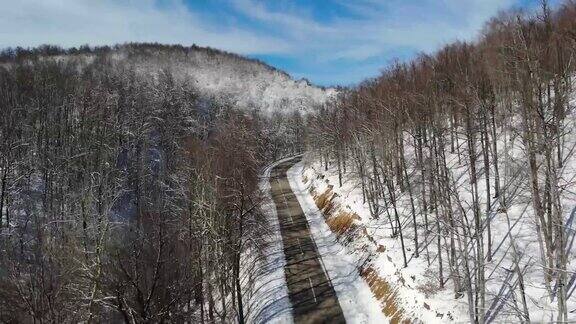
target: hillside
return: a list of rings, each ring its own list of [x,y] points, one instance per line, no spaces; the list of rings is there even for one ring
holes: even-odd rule
[[[80,62],[85,66],[91,64],[96,60],[104,60],[113,65],[129,64],[141,73],[157,75],[162,71],[169,71],[178,81],[207,98],[214,99],[219,103],[250,110],[258,110],[267,115],[275,113],[290,114],[294,112],[307,113],[314,107],[324,104],[328,99],[335,96],[336,91],[331,88],[326,89],[314,86],[304,79],[296,80],[286,73],[257,60],[251,59],[235,54],[214,49],[195,46],[188,47],[153,44],[139,44],[135,43],[108,47],[69,49],[65,50],[52,46],[46,46],[35,49],[9,49],[0,54],[0,61],[6,66],[16,60],[53,60],[59,62],[66,60],[74,60]]]
[[[461,323],[576,323],[576,0],[526,2],[522,9],[489,3],[496,17],[477,19],[485,25],[477,37],[436,46],[434,53],[415,53],[438,35],[425,35],[428,30],[448,35],[463,27],[442,14],[426,26],[435,6],[472,26],[470,12],[481,11],[477,4],[427,4],[422,10],[418,4],[326,3],[304,10],[307,1],[271,7],[272,2],[234,1],[234,8],[221,10],[229,1],[194,3],[176,0],[178,14],[215,12],[212,18],[237,17],[258,35],[274,34],[265,49],[242,52],[284,59],[317,81],[320,74],[336,77],[338,68],[346,67],[345,77],[366,76],[367,80],[353,87],[323,89],[255,59],[206,47],[141,43],[64,49],[53,45],[0,50],[0,323]],[[129,23],[132,13],[114,15],[115,22],[143,34],[155,27],[152,10],[148,16],[135,15],[147,28]],[[52,8],[58,19],[42,22],[48,30],[63,21],[62,8],[97,15],[54,0],[37,8]],[[223,44],[244,33],[229,21],[207,34],[225,33]],[[399,53],[405,61],[394,60],[371,78],[390,53]],[[81,32],[80,38],[99,45],[95,34]],[[159,10],[173,1],[152,1],[147,4]],[[409,34],[390,27],[402,19]],[[41,37],[19,25],[22,36]],[[177,27],[188,35],[200,36],[198,30]],[[272,44],[294,43],[279,53]],[[142,5],[120,1],[118,7]],[[56,35],[56,41],[66,45],[66,37]],[[243,49],[255,45],[239,39]],[[139,39],[121,35],[120,41]],[[400,13],[396,20],[382,19]],[[68,44],[82,44],[76,37]]]
[[[155,45],[123,45],[112,48],[88,48],[64,50],[47,46],[29,50],[5,50],[2,56],[0,72],[0,322],[201,322],[205,320],[227,322],[252,316],[249,291],[251,283],[245,284],[245,273],[254,273],[253,261],[241,257],[247,250],[255,258],[263,253],[263,242],[269,226],[260,213],[261,192],[258,187],[262,169],[272,160],[301,150],[305,125],[300,114],[327,99],[327,91],[291,79],[288,75],[256,61],[209,49],[174,47]]]
[[[307,162],[295,179],[307,187],[330,228],[347,249],[348,255],[356,257],[359,271],[364,275],[384,308],[394,307],[395,318],[436,322],[504,323],[515,322],[573,322],[576,318],[576,273],[575,230],[576,102],[574,57],[576,52],[576,3],[569,1],[552,12],[543,1],[540,11],[532,13],[505,12],[490,21],[477,42],[454,42],[431,54],[422,55],[409,62],[390,65],[379,77],[342,94],[337,103],[319,111],[309,129]],[[389,288],[387,294],[379,294],[378,282]]]

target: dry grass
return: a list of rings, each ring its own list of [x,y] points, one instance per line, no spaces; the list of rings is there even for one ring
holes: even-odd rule
[[[332,232],[336,234],[338,238],[346,234],[354,233],[357,227],[354,223],[355,220],[362,220],[356,213],[340,210],[336,212],[338,206],[333,202],[336,195],[329,186],[321,195],[314,194],[314,199],[317,206],[322,213],[326,221]],[[348,239],[352,239],[349,236]]]
[[[334,204],[332,203],[333,193],[331,188],[327,188],[322,194],[318,195],[314,195],[314,199],[317,206],[319,210],[321,210],[324,216],[326,217],[330,215],[334,207]]]
[[[357,214],[349,212],[340,211],[337,215],[332,216],[327,219],[327,223],[332,231],[333,232],[340,236],[352,229],[352,230],[357,227],[353,224],[354,220],[358,220],[361,218]]]
[[[401,319],[405,312],[401,309],[399,309],[395,300],[396,294],[391,287],[391,285],[379,276],[377,272],[372,266],[369,266],[361,271],[361,275],[368,284],[373,294],[379,302],[380,301],[382,310],[385,315],[390,318],[390,323],[396,324],[397,323],[410,323],[410,319]]]
[[[374,238],[370,236],[365,227],[359,235],[358,225],[354,224],[354,220],[361,220],[360,216],[353,212],[342,210],[339,205],[336,205],[333,200],[336,195],[332,190],[332,186],[329,186],[323,193],[319,194],[312,187],[310,191],[318,208],[326,220],[327,224],[331,230],[339,238],[346,237],[350,242],[355,235],[364,236],[373,244],[377,246],[377,252],[383,253],[386,250],[384,246],[378,245]],[[390,320],[392,324],[403,323],[410,323],[410,319],[403,319],[404,314],[404,310],[399,308],[395,299],[396,295],[391,285],[378,275],[377,271],[369,264],[366,268],[360,270],[360,275],[368,284],[373,294],[380,303],[382,311]]]

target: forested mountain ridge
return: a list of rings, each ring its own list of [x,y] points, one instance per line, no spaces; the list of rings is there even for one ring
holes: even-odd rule
[[[252,317],[249,292],[254,259],[242,259],[243,252],[250,251],[250,258],[258,258],[267,226],[260,213],[261,194],[258,185],[263,166],[275,159],[302,149],[304,123],[300,112],[323,102],[325,90],[293,81],[285,74],[255,61],[207,49],[132,44],[109,48],[63,50],[48,46],[30,50],[4,50],[0,67],[0,322],[199,322],[205,319],[224,322]],[[281,94],[270,101],[262,100],[283,87],[302,90],[285,97]],[[284,102],[275,113],[269,113],[276,100]]]
[[[91,64],[96,60],[106,60],[112,65],[130,63],[137,73],[147,73],[157,77],[161,71],[169,71],[177,81],[182,82],[204,96],[225,104],[246,109],[255,109],[267,114],[279,113],[290,114],[294,112],[307,113],[313,107],[321,105],[336,94],[336,89],[313,86],[305,79],[295,80],[288,74],[258,60],[210,48],[191,46],[130,43],[122,45],[97,47],[92,48],[85,46],[79,48],[63,49],[55,46],[47,45],[32,49],[6,49],[0,53],[0,63],[9,66],[11,62],[27,62],[52,60],[58,62],[73,60],[84,66]]]
[[[64,49],[48,45],[30,49],[6,49],[0,53],[0,322],[104,323],[265,323],[299,318],[310,309],[322,310],[322,291],[337,297],[344,319],[350,322],[404,322],[568,322],[576,320],[576,80],[576,0],[567,0],[553,11],[544,0],[537,11],[508,10],[489,20],[476,42],[453,42],[432,53],[387,66],[380,75],[351,88],[335,90],[315,87],[255,60],[207,48],[140,44]],[[312,278],[310,270],[325,274]]]
[[[490,20],[476,42],[453,42],[430,54],[423,54],[408,62],[393,64],[382,71],[381,75],[341,94],[338,100],[313,115],[308,130],[309,166],[304,177],[319,201],[327,206],[327,223],[348,223],[336,232],[355,254],[360,249],[369,263],[360,266],[395,288],[395,293],[382,298],[383,306],[404,308],[398,317],[434,321],[449,321],[477,323],[504,322],[570,322],[576,319],[576,248],[575,200],[576,140],[576,1],[566,1],[553,10],[543,0],[535,12],[507,11]]]

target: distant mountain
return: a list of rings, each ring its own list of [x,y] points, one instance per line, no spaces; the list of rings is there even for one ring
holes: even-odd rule
[[[2,59],[3,63],[12,59],[48,59],[61,60],[76,59],[90,64],[96,59],[108,59],[110,64],[127,64],[135,66],[140,73],[156,75],[162,71],[169,71],[174,78],[197,91],[200,95],[240,108],[261,110],[264,114],[301,112],[306,113],[313,107],[322,104],[337,93],[335,89],[318,87],[310,84],[307,79],[295,80],[286,73],[257,60],[214,49],[195,46],[187,47],[177,45],[171,46],[155,44],[136,44],[132,43],[110,47],[100,47],[94,48],[84,47],[65,50],[52,46],[45,46],[31,50],[15,49],[3,52]]]

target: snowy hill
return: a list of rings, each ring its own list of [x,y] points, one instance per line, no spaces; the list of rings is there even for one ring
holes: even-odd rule
[[[42,49],[35,49],[33,53],[25,53],[20,56],[59,61],[73,59],[91,64],[105,57],[106,62],[115,65],[127,64],[138,68],[136,70],[146,75],[151,74],[157,76],[163,71],[169,71],[179,81],[205,97],[215,99],[221,103],[250,110],[255,109],[267,114],[278,112],[288,114],[296,111],[306,113],[316,106],[321,105],[336,94],[336,90],[331,88],[326,89],[312,85],[305,79],[295,80],[286,73],[257,60],[209,48],[194,46],[189,47],[152,44],[126,44],[113,47],[62,50],[56,47],[46,46]]]
[[[171,51],[167,56],[165,52],[146,48],[144,53],[134,50],[130,45],[119,50],[120,55],[116,57],[120,60],[129,58],[139,63],[143,68],[153,70],[161,67],[170,69],[176,76],[189,83],[202,93],[237,106],[250,109],[256,108],[266,113],[299,111],[305,113],[314,106],[323,104],[327,99],[335,94],[335,90],[331,89],[326,90],[312,85],[305,80],[294,80],[286,73],[271,67],[257,60],[252,60],[236,55],[210,49],[194,47]]]

